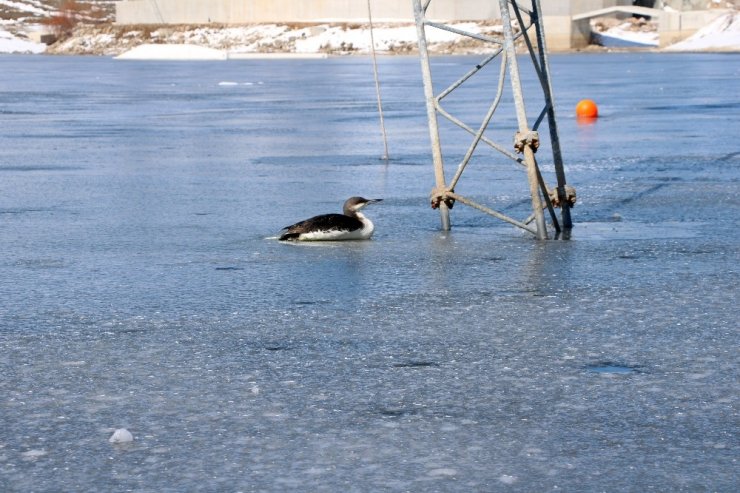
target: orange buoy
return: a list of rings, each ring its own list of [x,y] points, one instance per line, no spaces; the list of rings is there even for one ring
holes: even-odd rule
[[[598,108],[596,104],[593,100],[587,99],[579,101],[576,107],[576,116],[579,118],[598,118]]]

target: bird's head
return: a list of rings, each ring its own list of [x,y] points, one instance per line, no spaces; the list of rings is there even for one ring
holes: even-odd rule
[[[346,215],[350,215],[357,212],[369,204],[382,201],[382,199],[368,199],[361,197],[354,196],[350,198],[345,202],[343,207],[343,211]]]

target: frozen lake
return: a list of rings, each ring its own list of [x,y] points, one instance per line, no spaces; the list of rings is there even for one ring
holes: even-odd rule
[[[542,242],[460,204],[453,209],[451,233],[440,233],[438,214],[427,206],[433,177],[417,57],[381,58],[380,67],[391,161],[384,162],[369,58],[164,63],[115,61],[105,58],[0,56],[0,468],[1,491],[233,491],[461,491],[736,491],[738,479],[738,330],[740,55],[589,54],[552,56],[552,73],[568,181],[579,190],[571,240]],[[337,211],[351,194],[385,200],[366,209],[378,228],[372,242],[287,246],[269,238],[283,226],[314,214]],[[527,186],[523,172],[486,152],[466,172],[457,190],[520,217],[527,216]],[[473,120],[486,111],[475,98],[495,85],[496,69],[470,86],[456,106]],[[449,80],[470,67],[471,58],[436,58],[436,80]],[[592,125],[579,124],[572,116],[576,102],[587,97],[597,101],[602,117]],[[497,120],[502,143],[512,142],[514,115]],[[135,442],[116,446],[107,441],[117,427],[129,429]],[[444,144],[446,151],[463,154],[468,140]],[[546,150],[542,168],[552,183]],[[540,109],[528,99],[528,110],[535,116]]]

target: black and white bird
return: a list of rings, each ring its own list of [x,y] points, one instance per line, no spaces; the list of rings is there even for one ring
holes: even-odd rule
[[[366,199],[362,197],[351,197],[344,203],[343,214],[326,214],[316,216],[283,228],[283,231],[279,238],[280,241],[328,241],[351,240],[365,240],[370,238],[374,231],[374,224],[359,211],[369,204],[381,201],[383,199]]]

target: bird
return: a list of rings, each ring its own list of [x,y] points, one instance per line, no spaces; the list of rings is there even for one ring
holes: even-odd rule
[[[370,239],[374,231],[374,224],[359,211],[369,204],[382,201],[382,199],[370,199],[354,196],[346,200],[343,206],[343,214],[328,214],[318,215],[283,228],[279,240],[284,241],[329,241],[352,240],[365,240]]]

